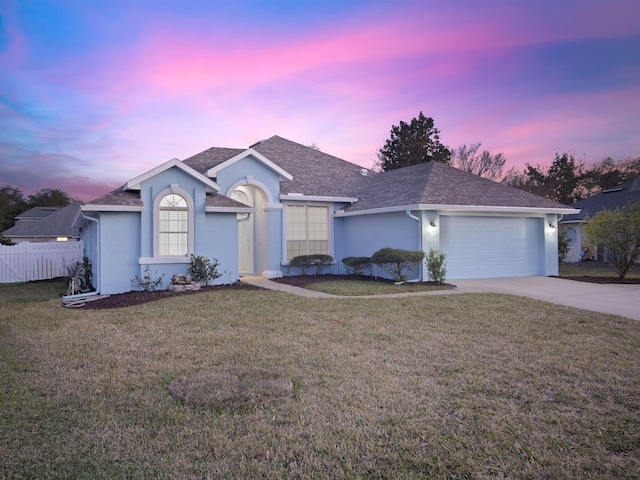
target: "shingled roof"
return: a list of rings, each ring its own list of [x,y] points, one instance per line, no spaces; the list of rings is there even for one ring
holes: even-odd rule
[[[285,139],[278,136],[274,136],[251,147],[282,168],[293,176],[293,180],[281,182],[281,194],[301,193],[310,196],[358,197],[376,174],[359,166],[323,152]]]
[[[26,216],[32,218],[28,220],[20,220],[12,227],[2,232],[2,235],[9,238],[48,237],[64,237],[79,238],[79,230],[75,227],[75,222],[80,212],[80,205],[76,203],[72,203],[64,207],[55,209],[51,212],[48,207],[44,207],[47,212],[47,214],[39,220],[34,220],[35,216],[31,214]],[[37,207],[41,211],[43,207]]]
[[[249,147],[290,175],[292,180],[285,179],[280,182],[281,195],[300,194],[309,197],[324,197],[359,199],[345,208],[345,212],[353,214],[370,210],[422,206],[456,206],[499,207],[551,210],[568,209],[566,205],[464,172],[438,162],[430,162],[381,173],[377,173],[323,152],[274,135]],[[249,150],[233,148],[211,148],[186,159],[183,163],[202,175]],[[143,206],[138,192],[120,188],[90,202],[91,208],[95,206]],[[243,205],[219,194],[207,196],[207,207],[237,207]]]
[[[548,209],[568,208],[567,206],[533,194],[468,173],[442,163],[433,161],[382,173],[374,177],[372,182],[365,191],[358,202],[348,206],[345,210],[349,212],[407,206],[461,206],[510,207]]]
[[[586,217],[590,217],[602,210],[614,211],[618,208],[622,208],[634,201],[640,202],[640,178],[638,178],[579,201],[573,204],[572,207],[580,209],[580,213],[567,215],[563,218],[562,222],[576,222],[584,221]]]

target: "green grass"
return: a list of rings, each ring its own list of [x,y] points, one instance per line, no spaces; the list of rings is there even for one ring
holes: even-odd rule
[[[374,295],[404,293],[431,291],[441,290],[446,288],[434,285],[413,283],[406,282],[400,285],[396,285],[392,283],[386,283],[369,281],[347,280],[333,280],[331,281],[322,281],[307,285],[306,288],[313,290],[336,295],[353,296]]]
[[[640,322],[512,296],[476,294],[392,298],[310,299],[273,291],[208,292],[115,310],[63,309],[57,299],[41,302],[49,285],[28,286],[35,301],[14,301],[26,296],[21,286],[2,287],[0,298],[0,478],[442,478],[559,478],[604,479],[637,478],[640,465]],[[280,372],[293,382],[293,395],[280,402],[242,409],[190,407],[169,394],[169,385],[182,376],[198,378],[198,372],[229,372],[234,370]]]
[[[618,276],[616,269],[607,263],[603,262],[569,262],[563,263],[561,262],[559,266],[559,272],[561,277],[576,276],[586,276],[609,277],[617,278]],[[640,265],[636,264],[630,269],[625,278],[640,278]]]

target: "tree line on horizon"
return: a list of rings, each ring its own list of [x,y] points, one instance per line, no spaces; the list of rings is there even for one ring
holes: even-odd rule
[[[437,161],[491,180],[495,181],[569,205],[583,199],[636,178],[640,177],[640,158],[628,158],[617,161],[608,156],[587,169],[583,162],[577,162],[574,156],[568,153],[556,154],[551,166],[532,165],[527,163],[522,171],[513,167],[505,172],[504,168],[507,159],[503,153],[493,153],[485,149],[481,149],[481,143],[464,144],[453,150],[440,142],[440,132],[435,126],[434,119],[421,113],[409,123],[400,120],[399,125],[392,125],[390,136],[379,150],[377,166],[382,172],[431,161]]]

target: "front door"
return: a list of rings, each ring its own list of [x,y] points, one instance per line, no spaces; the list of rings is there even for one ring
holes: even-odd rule
[[[238,220],[238,251],[239,275],[254,274],[254,235],[255,225],[254,227],[255,218],[255,214],[241,214]],[[254,206],[254,201],[253,196],[250,190],[243,187],[240,187],[232,193],[231,198],[252,207]]]

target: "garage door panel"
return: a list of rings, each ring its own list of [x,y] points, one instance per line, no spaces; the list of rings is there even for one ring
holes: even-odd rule
[[[518,276],[541,275],[543,271],[544,234],[542,218],[510,217],[490,217],[440,216],[440,237],[441,249],[447,256],[447,277],[451,279],[462,278],[484,278]]]

